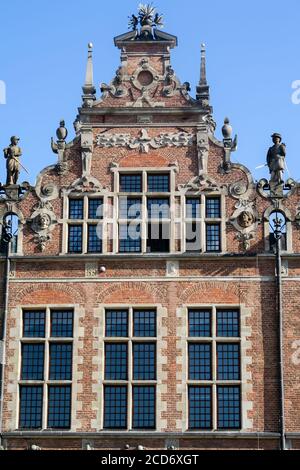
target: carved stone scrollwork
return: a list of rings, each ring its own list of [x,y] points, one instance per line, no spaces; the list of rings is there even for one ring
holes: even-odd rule
[[[239,198],[245,194],[247,192],[248,186],[245,180],[241,179],[233,183],[229,186],[229,193],[235,198]]]
[[[131,137],[130,134],[99,134],[96,138],[96,145],[100,147],[104,147],[108,148],[113,147],[127,147],[131,149],[139,149],[140,152],[145,153],[149,153],[149,146],[155,149],[165,147],[181,147],[192,146],[194,139],[194,135],[191,133],[182,132],[174,133],[165,133],[153,138],[150,137],[146,129],[141,129],[139,137]]]

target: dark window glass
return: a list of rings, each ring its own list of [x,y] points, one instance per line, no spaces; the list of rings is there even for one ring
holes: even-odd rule
[[[196,218],[200,218],[200,199],[198,198],[191,198],[187,197],[186,200],[186,218],[191,218],[189,219]]]
[[[155,386],[133,386],[133,428],[138,429],[155,429]]]
[[[23,311],[23,337],[45,337],[45,311]]]
[[[22,344],[22,357],[21,380],[44,380],[44,344]]]
[[[219,218],[221,217],[220,198],[215,197],[213,198],[208,198],[207,196],[206,201],[206,218]]]
[[[103,200],[101,199],[95,199],[91,198],[90,200],[89,198],[88,213],[88,218],[91,219],[102,219],[103,217]]]
[[[193,222],[186,222],[186,251],[200,251],[201,249],[201,230],[200,223],[195,221],[191,221]]]
[[[218,386],[217,389],[218,411],[218,429],[239,429],[241,425],[240,420],[240,388],[237,386]]]
[[[127,386],[104,386],[104,428],[117,428],[122,429],[127,428]]]
[[[72,380],[72,344],[68,343],[51,343],[50,346],[50,359],[49,380]]]
[[[194,337],[211,337],[211,311],[201,310],[196,310],[192,309],[194,310],[189,310],[188,314],[189,320],[189,336]]]
[[[155,343],[133,343],[133,380],[155,380],[156,376],[156,347]]]
[[[69,219],[83,219],[83,199],[69,199]]]
[[[217,346],[217,376],[218,380],[240,380],[240,355],[239,344],[230,344],[219,343]]]
[[[189,386],[189,429],[211,429],[212,425],[212,411],[211,413],[212,406],[211,387],[205,386]]]
[[[106,310],[106,337],[128,337],[128,311],[118,310]]]
[[[269,236],[269,240],[270,250],[271,252],[275,252],[276,250],[276,239],[274,233],[271,232]],[[286,251],[287,249],[287,244],[286,233],[282,233],[281,237],[279,241],[280,246],[281,250]]]
[[[70,428],[71,412],[71,386],[48,386],[48,428]]]
[[[105,380],[127,380],[127,365],[128,361],[127,356],[127,343],[105,343]]]
[[[82,251],[82,226],[80,225],[69,225],[68,230],[69,230],[68,237],[68,252],[71,253],[81,253]]]
[[[141,199],[139,198],[134,198],[120,197],[119,200],[119,218],[124,219],[136,219],[141,218]]]
[[[119,252],[141,252],[141,241],[140,224],[125,224],[127,225],[121,224],[123,225],[119,225]]]
[[[170,223],[149,223],[148,226],[147,250],[147,252],[170,252]]]
[[[206,251],[209,252],[218,252],[221,250],[220,235],[220,224],[206,224]]]
[[[43,386],[20,386],[20,410],[19,427],[25,429],[38,429],[42,427],[42,417],[43,395]]]
[[[90,252],[97,253],[95,252],[101,253],[102,251],[102,227],[100,224],[99,226],[95,225],[88,225],[88,252]]]
[[[167,220],[170,216],[169,205],[169,198],[147,198],[147,202],[148,218],[155,219],[167,218]]]
[[[133,335],[137,337],[156,337],[156,310],[133,310]]]
[[[148,174],[148,180],[147,191],[150,192],[169,192],[170,188],[169,187],[169,175],[167,174]]]
[[[59,311],[53,310],[55,311],[51,311],[51,337],[73,337],[73,311]]]
[[[189,380],[211,380],[211,344],[201,343],[189,343]]]
[[[239,337],[240,333],[239,332],[239,310],[223,310],[221,311],[217,311],[217,336],[224,337]]]
[[[142,175],[140,174],[121,174],[120,177],[120,192],[142,192]]]

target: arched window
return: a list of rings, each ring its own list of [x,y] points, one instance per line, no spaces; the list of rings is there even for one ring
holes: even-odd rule
[[[270,213],[269,220],[270,231],[269,234],[269,243],[270,251],[275,251],[276,247],[276,240],[278,236],[280,238],[280,242],[281,250],[287,251],[287,221],[284,213],[278,210],[276,210]]]

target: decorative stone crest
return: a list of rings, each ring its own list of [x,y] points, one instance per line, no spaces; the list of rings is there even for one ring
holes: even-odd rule
[[[250,247],[250,242],[254,237],[257,227],[259,220],[258,215],[254,207],[254,202],[247,199],[240,199],[235,206],[236,209],[232,216],[229,220],[230,222],[238,232],[236,235],[236,237],[242,244],[244,250],[248,250]]]
[[[193,178],[186,184],[182,185],[178,185],[178,187],[179,191],[188,192],[194,192],[198,193],[205,192],[218,192],[223,188],[219,186],[217,182],[216,182],[211,178],[207,175],[202,174],[202,175]]]
[[[74,181],[67,191],[68,193],[72,192],[85,193],[102,193],[107,191],[107,190],[96,178],[89,176],[82,176],[84,177],[78,179]]]
[[[34,208],[34,211],[31,217],[30,221],[31,225],[31,229],[35,232],[35,241],[38,245],[40,251],[44,251],[46,245],[51,239],[51,232],[54,228],[57,223],[56,217],[53,211],[53,208],[50,202],[41,200]]]

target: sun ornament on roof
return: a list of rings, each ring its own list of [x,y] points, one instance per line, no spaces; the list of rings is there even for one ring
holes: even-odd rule
[[[163,16],[156,12],[156,8],[151,4],[139,4],[138,9],[138,16],[132,14],[129,18],[128,26],[130,30],[136,31],[136,39],[145,40],[153,40],[155,35],[154,33],[154,29],[159,27],[162,28],[163,26]],[[137,29],[140,24],[140,31]]]

